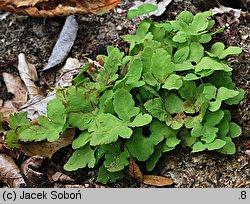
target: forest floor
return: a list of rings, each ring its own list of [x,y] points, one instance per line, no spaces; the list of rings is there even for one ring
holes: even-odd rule
[[[226,46],[233,45],[239,46],[244,50],[241,54],[230,59],[230,64],[234,68],[233,77],[237,87],[245,90],[245,97],[239,105],[231,107],[232,117],[233,121],[242,127],[242,136],[235,140],[237,151],[235,155],[222,155],[218,153],[206,151],[201,153],[191,153],[190,149],[180,147],[164,155],[158,163],[155,169],[151,174],[164,176],[173,179],[173,184],[168,187],[181,188],[190,188],[197,187],[201,188],[226,187],[250,187],[250,157],[245,152],[245,144],[250,136],[250,43],[250,19],[249,14],[240,17],[234,22],[224,22],[225,30],[216,36],[213,40],[223,42]],[[18,63],[18,53],[24,53],[28,59],[38,70],[43,68],[47,63],[58,36],[66,18],[36,18],[5,13],[0,11],[0,101],[12,100],[13,95],[7,91],[2,75],[3,71],[14,75],[18,75],[17,67]],[[127,21],[127,11],[133,4],[133,0],[127,0],[121,2],[115,9],[101,16],[93,15],[86,15],[76,16],[79,27],[77,38],[69,56],[80,60],[87,56],[93,60],[99,54],[105,54],[107,45],[113,45],[124,51],[128,46],[126,42],[122,39],[122,36],[132,31],[138,23],[136,20],[132,21]],[[96,180],[96,171],[92,170],[84,169],[69,173],[63,170],[63,165],[68,159],[72,151],[69,145],[55,153],[52,158],[44,161],[42,166],[38,171],[45,176],[37,178],[37,181],[30,186],[35,187],[64,187],[68,185],[79,185],[85,187],[100,187]],[[164,21],[177,18],[176,17],[182,10],[190,10],[193,14],[205,9],[194,5],[189,1],[172,0],[161,17],[150,17],[156,21]],[[134,188],[152,187],[141,183],[133,179],[128,177],[107,186],[105,187]],[[56,172],[61,172],[67,174],[72,180],[64,182],[52,182],[49,178]],[[215,18],[217,25],[229,19],[228,14],[222,14]],[[20,153],[15,160],[18,166],[28,157]],[[0,186],[4,186],[4,182],[0,182]]]

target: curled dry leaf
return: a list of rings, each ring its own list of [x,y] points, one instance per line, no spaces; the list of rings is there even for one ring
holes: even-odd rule
[[[161,187],[162,186],[172,185],[173,184],[173,180],[162,176],[150,175],[144,175],[143,178],[143,183],[149,185]]]
[[[73,182],[74,180],[67,175],[61,172],[55,172],[51,177],[52,181],[55,182]]]
[[[60,149],[67,146],[72,143],[75,134],[75,130],[73,129],[67,129],[65,133],[57,140],[53,142],[41,141],[43,142],[20,142],[20,148],[26,155],[31,156],[37,155],[48,158],[51,158],[54,153]]]
[[[25,176],[28,183],[30,187],[34,187],[37,183],[41,183],[39,184],[46,182],[46,179],[43,173],[39,172],[40,169],[43,163],[45,158],[37,155],[35,155],[24,161],[21,165],[21,169],[23,173],[24,177]]]
[[[52,0],[0,0],[0,10],[3,10],[19,14],[23,14],[38,17],[47,17],[62,16],[66,16],[74,14],[99,13],[103,13],[108,11],[116,6],[121,0],[91,0],[93,1],[85,0],[56,0],[58,1]]]
[[[11,100],[12,102],[14,107],[18,109],[20,107],[26,103],[28,95],[27,90],[24,83],[23,82],[19,76],[15,76],[5,72],[1,75],[3,75],[4,81],[6,85],[8,92],[11,92],[14,96],[15,97]]]
[[[18,167],[15,163],[13,159],[9,155],[2,153],[0,153],[0,177],[2,178],[3,182],[7,184],[9,188],[16,188],[25,187],[26,185],[26,183],[24,179],[20,173],[20,171]]]
[[[143,181],[143,177],[142,172],[141,172],[139,167],[135,162],[131,156],[129,159],[129,175],[133,178],[134,178],[139,181],[141,182]]]
[[[51,55],[48,61],[48,63],[44,69],[42,69],[43,71],[46,70],[50,69],[64,62],[64,61],[68,55],[71,50],[72,47],[77,36],[78,28],[78,24],[75,18],[76,17],[72,15],[67,17],[62,30],[56,43],[54,47]]]
[[[42,91],[39,88],[34,82],[39,79],[38,78],[36,69],[34,65],[28,62],[23,53],[20,53],[18,56],[18,70],[21,78],[26,86],[27,90],[28,90],[29,98],[31,99],[36,96],[39,95],[43,95]]]

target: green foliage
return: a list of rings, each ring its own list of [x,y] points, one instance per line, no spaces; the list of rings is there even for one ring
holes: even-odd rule
[[[72,147],[75,151],[63,168],[72,171],[86,167],[90,168],[99,167],[97,180],[103,183],[113,182],[125,175],[128,171],[129,157],[133,157],[136,161],[145,162],[148,171],[153,170],[162,154],[172,150],[178,145],[192,149],[192,153],[206,150],[213,150],[225,154],[234,154],[236,150],[233,139],[241,135],[241,128],[235,123],[231,121],[231,114],[226,108],[230,105],[239,103],[244,98],[244,91],[236,88],[231,78],[232,68],[228,66],[225,57],[242,52],[240,48],[233,46],[226,48],[222,42],[215,42],[211,47],[202,45],[211,41],[213,35],[223,30],[209,32],[215,22],[209,19],[211,12],[205,12],[194,15],[185,10],[174,20],[163,23],[156,23],[149,21],[142,21],[137,30],[135,35],[127,35],[123,38],[130,43],[129,55],[126,56],[116,48],[109,46],[107,50],[108,56],[97,56],[102,65],[95,71],[88,70],[89,78],[86,72],[90,65],[86,65],[82,72],[73,80],[74,86],[58,90],[56,99],[50,101],[47,107],[47,117],[40,117],[37,125],[31,125],[26,113],[20,113],[10,117],[10,130],[7,134],[6,142],[11,147],[18,147],[18,141],[40,141],[45,140],[56,141],[67,128],[74,128],[80,131],[72,143]]]

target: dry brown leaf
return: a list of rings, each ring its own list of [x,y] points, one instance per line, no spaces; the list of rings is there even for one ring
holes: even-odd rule
[[[18,56],[18,70],[21,78],[26,86],[27,90],[28,90],[29,98],[31,99],[36,96],[39,95],[43,95],[42,91],[40,89],[34,82],[39,79],[38,78],[38,77],[36,69],[34,65],[28,62],[24,54],[22,53],[21,52]]]
[[[37,183],[42,184],[43,182],[47,182],[47,179],[46,179],[44,174],[38,171],[40,170],[45,158],[37,155],[33,156],[24,161],[21,165],[21,169],[23,173],[23,174],[26,178],[27,182],[31,188],[37,186]]]
[[[129,159],[130,164],[129,165],[129,174],[131,177],[136,179],[141,182],[143,181],[143,177],[142,172],[141,172],[139,167],[135,162],[131,156]]]
[[[11,188],[16,188],[25,187],[26,185],[25,181],[20,173],[20,171],[18,167],[15,163],[13,159],[9,155],[2,153],[0,153],[0,176],[4,183],[5,183]]]
[[[72,143],[74,137],[75,131],[74,129],[67,129],[65,133],[57,140],[53,142],[41,141],[43,142],[20,142],[20,149],[27,155],[31,157],[32,156],[37,155],[48,158],[51,158],[54,153],[60,149],[67,146]]]
[[[13,104],[13,106],[17,108],[17,110],[20,106],[24,105],[27,100],[28,95],[27,90],[24,83],[23,82],[19,76],[15,76],[5,72],[1,75],[3,75],[4,81],[6,85],[8,92],[11,92],[14,96],[15,97],[11,100]]]
[[[244,146],[246,149],[250,149],[250,139],[246,141],[244,145]]]
[[[18,108],[24,104],[27,100],[27,91],[25,86],[20,78],[21,77],[10,75],[9,73],[5,73],[4,71],[3,76],[8,92],[11,92],[14,96],[15,97],[11,100],[6,100],[4,101],[0,100],[0,113],[3,113],[5,118],[8,118],[10,114],[14,114],[14,113],[18,112]]]
[[[162,176],[150,175],[144,175],[143,178],[143,183],[149,185],[161,187],[162,186],[172,185],[173,184],[173,180]]]
[[[38,3],[44,1],[49,1],[47,0],[17,0],[19,1],[14,1],[14,5],[17,7],[28,6],[34,6]]]
[[[52,181],[55,182],[73,182],[74,180],[67,175],[61,172],[55,172],[51,177]]]
[[[56,0],[58,1],[52,0],[0,0],[0,10],[3,10],[19,14],[23,14],[38,17],[47,17],[62,16],[66,16],[74,14],[99,13],[103,13],[108,11],[116,6],[121,0],[95,0],[91,1],[87,0]]]
[[[3,106],[0,107],[0,113],[3,113],[5,120],[7,119],[8,122],[8,118],[10,114],[14,114],[14,113],[18,112],[16,108],[13,104],[11,100],[6,100],[8,101],[4,101]]]

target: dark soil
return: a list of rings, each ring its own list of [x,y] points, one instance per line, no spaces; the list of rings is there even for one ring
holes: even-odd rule
[[[250,83],[250,19],[249,15],[240,17],[238,22],[228,25],[225,29],[223,33],[217,35],[214,40],[224,42],[226,46],[233,45],[239,46],[243,48],[243,53],[230,59],[231,66],[234,68],[233,78],[238,88],[243,88],[246,93],[245,98],[239,105],[235,106],[230,109],[233,114],[233,120],[242,127],[243,133],[241,137],[235,140],[237,147],[237,153],[234,155],[222,155],[214,152],[190,153],[190,149],[185,149],[180,147],[163,156],[158,163],[156,169],[150,174],[161,175],[174,179],[174,183],[171,187],[201,187],[234,187],[242,183],[242,187],[250,187],[250,172],[249,157],[245,153],[244,142],[250,138]],[[13,95],[7,92],[2,76],[1,72],[8,72],[12,74],[17,74],[17,55],[22,52],[26,55],[30,62],[36,66],[38,70],[45,67],[64,22],[65,18],[52,18],[48,19],[40,18],[35,18],[10,14],[3,18],[6,13],[0,11],[0,99],[4,100],[11,99]],[[101,16],[91,15],[84,15],[76,17],[79,24],[79,30],[78,35],[72,50],[69,56],[80,59],[87,56],[93,59],[99,54],[106,54],[106,45],[113,45],[122,50],[126,50],[128,44],[122,40],[122,36],[126,34],[134,31],[135,27],[139,22],[138,20],[130,21],[126,20],[126,13],[128,8],[132,6],[132,0],[126,0],[119,4],[117,8],[108,13]],[[183,10],[188,10],[194,13],[204,10],[199,4],[193,5],[189,0],[173,0],[161,17],[151,17],[157,21],[163,21],[173,19]],[[57,171],[63,172],[63,165],[67,160],[72,152],[69,146],[57,152],[51,159],[45,161],[41,170],[46,175],[51,175]],[[76,184],[95,187],[96,172],[91,170],[84,169],[70,173],[64,172],[74,179]],[[148,187],[130,178],[126,178],[108,186],[113,187]],[[51,187],[56,186],[48,181],[43,182],[38,182],[32,187]],[[17,164],[21,164],[26,157],[21,155],[17,160]]]

